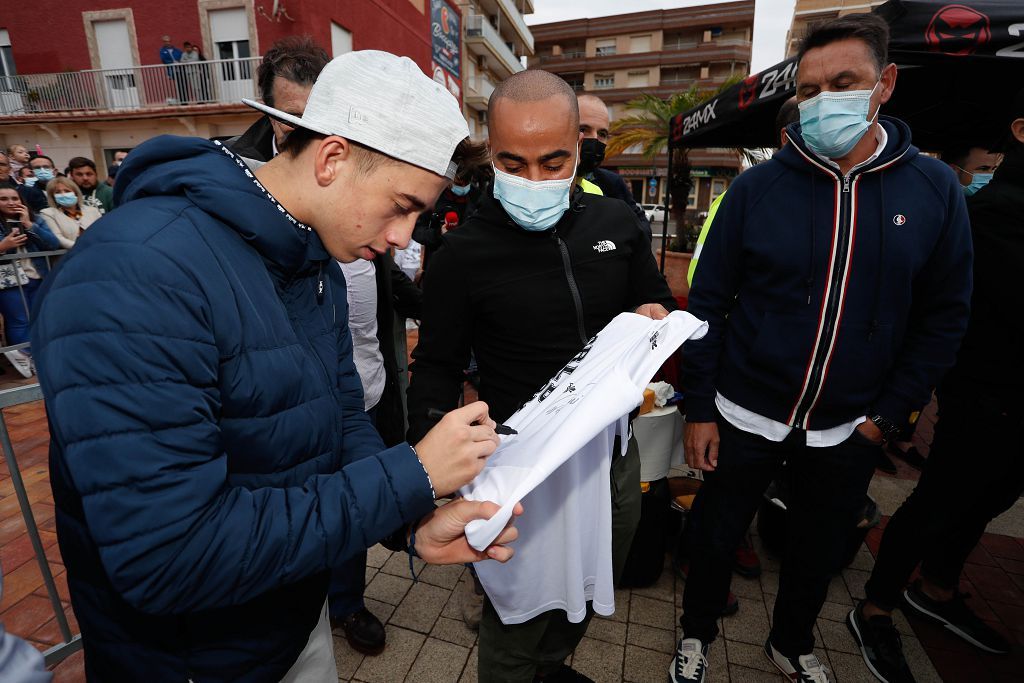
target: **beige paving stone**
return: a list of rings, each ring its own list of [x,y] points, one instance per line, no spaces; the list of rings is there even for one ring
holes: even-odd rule
[[[364,581],[364,587],[368,585],[376,575],[379,571],[377,569],[369,566],[368,565],[365,572]]]
[[[615,645],[586,637],[578,645],[572,657],[572,667],[581,673],[591,678],[597,683],[617,683],[622,680],[624,648],[622,645]]]
[[[674,599],[675,584],[674,573],[670,570],[663,570],[658,580],[650,586],[642,588],[632,588],[632,595],[639,595],[673,603]]]
[[[603,617],[595,616],[590,622],[586,634],[587,637],[613,644],[623,645],[626,641],[627,624]]]
[[[851,598],[850,593],[842,576],[834,577],[830,583],[826,600],[840,604],[845,604],[852,605],[853,601]]]
[[[451,590],[458,584],[463,573],[469,573],[463,565],[427,565],[418,576],[419,581]]]
[[[632,645],[626,645],[625,652],[625,661],[623,669],[623,680],[632,683],[659,683],[667,679],[672,655],[671,653],[657,652]]]
[[[470,574],[466,572],[452,592],[442,611],[442,616],[454,619],[463,620],[461,605],[464,598],[464,591],[473,590],[466,585],[473,583]]]
[[[771,673],[763,671],[730,664],[729,669],[731,683],[777,683],[781,680],[779,672]]]
[[[386,628],[387,632],[387,648],[381,656],[365,657],[356,671],[355,679],[372,683],[395,683],[403,680],[411,668],[425,639],[424,635],[388,624]]]
[[[476,643],[478,636],[477,632],[469,628],[462,619],[452,619],[442,616],[437,621],[430,635],[432,637],[466,647],[471,647]]]
[[[470,652],[469,648],[432,638],[428,638],[420,650],[406,679],[409,683],[428,681],[432,683],[456,683],[462,674]]]
[[[390,623],[425,634],[430,633],[451,593],[443,588],[420,582],[413,585],[390,619]]]
[[[836,622],[845,623],[846,618],[851,608],[851,606],[826,601],[823,606],[819,614],[820,618]]]
[[[723,619],[724,635],[729,641],[738,641],[758,645],[763,644],[767,637],[770,629],[768,617],[763,603],[748,600],[743,602],[738,613]]]
[[[478,671],[477,667],[478,657],[478,647],[474,647],[471,651],[460,679],[459,678],[459,683],[478,683]]]
[[[394,552],[381,567],[381,571],[396,576],[412,580],[412,578],[409,567],[409,557],[407,553],[401,552]],[[418,576],[427,564],[419,558],[413,558],[413,563],[415,571]]]
[[[629,625],[628,633],[626,635],[626,643],[661,652],[674,652],[678,636],[674,630],[670,631],[634,623]]]
[[[393,552],[378,544],[367,550],[367,567],[381,568],[387,561],[392,556]]]
[[[335,635],[333,638],[335,660],[338,673],[339,681],[347,681],[351,680],[362,661],[364,656],[351,648],[344,637]]]
[[[624,622],[628,621],[630,609],[630,601],[631,591],[628,589],[615,589],[614,593],[615,607],[614,613],[607,618],[616,621]]]
[[[870,572],[874,566],[874,558],[867,546],[862,544],[849,568]]]
[[[766,658],[763,648],[763,644],[760,646],[733,640],[726,642],[725,648],[729,664],[769,672],[777,672],[776,667]]]
[[[728,683],[730,678],[729,673],[729,667],[727,659],[727,650],[729,645],[723,638],[719,638],[710,647],[708,653],[708,673],[706,677],[708,683]]]
[[[864,664],[862,657],[858,654],[852,654],[844,652],[830,652],[831,671],[837,683],[857,683],[861,681],[871,681],[876,680]]]
[[[761,599],[763,595],[763,590],[759,579],[750,579],[741,577],[734,575],[731,584],[731,589],[734,594],[741,598],[756,598]]]
[[[630,614],[629,619],[630,623],[637,623],[667,630],[673,629],[676,622],[676,611],[673,604],[637,595],[633,595],[630,602]]]
[[[370,598],[393,605],[398,605],[405,596],[412,584],[410,579],[379,572],[365,589],[364,596]]]
[[[859,653],[858,647],[853,637],[844,623],[819,618],[817,621],[818,630],[821,635],[820,643],[830,652],[835,651],[855,654]]]
[[[902,640],[903,644],[904,655],[913,675],[918,683],[941,683],[942,680],[918,639],[914,637],[904,636]]]
[[[848,590],[851,597],[858,601],[865,598],[865,594],[864,588],[870,576],[870,572],[853,569],[845,569],[842,574]]]
[[[387,623],[394,611],[395,607],[387,603],[364,597],[364,601],[368,610],[374,614],[382,623]]]
[[[761,586],[763,593],[776,595],[778,592],[779,576],[779,571],[767,570],[763,570],[760,579]]]

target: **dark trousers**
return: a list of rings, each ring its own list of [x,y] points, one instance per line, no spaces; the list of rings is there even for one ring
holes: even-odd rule
[[[331,618],[343,618],[365,608],[364,594],[366,573],[367,551],[362,551],[332,569],[328,592],[329,614]],[[376,424],[377,406],[367,411],[371,423]]]
[[[0,290],[0,314],[3,318],[7,344],[12,345],[29,341],[29,313],[41,280],[30,278],[27,283],[20,288],[17,285]]]
[[[929,456],[917,486],[891,518],[885,529],[874,568],[865,590],[867,598],[881,608],[891,610],[899,604],[901,593],[914,570],[920,562],[922,575],[939,586],[951,590],[956,589],[967,557],[980,539],[988,523],[1015,503],[1024,491],[1024,460],[1022,419],[972,398],[940,396],[941,419],[936,428]]]
[[[821,448],[806,447],[804,432],[795,430],[779,444],[740,430],[719,417],[720,446],[717,470],[705,473],[705,480],[694,502],[694,520],[689,572],[683,599],[684,611],[680,621],[685,637],[694,637],[708,643],[718,635],[717,620],[726,604],[736,548],[747,531],[769,483],[778,475],[785,461],[792,488],[787,543],[781,566],[779,591],[775,605],[771,641],[778,650],[788,656],[808,655],[814,648],[813,628],[833,575],[840,570],[850,534],[862,514],[867,488],[874,470],[878,447],[855,432],[848,440],[836,446]]]
[[[486,597],[479,629],[478,678],[483,683],[530,683],[537,674],[546,675],[554,672],[575,649],[586,633],[593,612],[589,603],[584,621],[575,624],[568,621],[565,610],[551,610],[520,624],[504,625]],[[625,456],[618,457],[619,445],[616,439],[611,471],[613,580],[617,583],[623,571],[640,517],[641,502],[639,450],[635,438],[630,438]]]

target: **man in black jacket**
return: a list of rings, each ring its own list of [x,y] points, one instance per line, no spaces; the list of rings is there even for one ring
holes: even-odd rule
[[[622,200],[626,203],[637,217],[638,223],[650,240],[652,234],[652,229],[645,213],[637,204],[627,184],[617,173],[600,167],[604,160],[606,146],[610,138],[610,116],[606,104],[598,96],[582,92],[578,97],[580,116],[580,131],[583,137],[578,175],[598,185],[604,196]]]
[[[260,90],[261,98],[265,104],[296,116],[302,116],[311,87],[329,60],[327,53],[307,36],[289,36],[274,43],[264,56],[257,71],[257,80]],[[264,115],[240,136],[227,140],[226,146],[240,156],[265,162],[275,157],[285,137],[293,128],[287,124]]]
[[[490,149],[496,176],[492,195],[485,196],[476,214],[446,236],[424,279],[423,323],[414,357],[409,395],[410,435],[425,433],[434,423],[427,410],[455,408],[471,348],[480,368],[480,394],[496,420],[507,419],[619,312],[633,311],[660,319],[675,303],[632,211],[620,201],[584,193],[575,187],[579,140],[577,100],[565,81],[544,71],[524,71],[499,84],[489,101]],[[573,680],[588,680],[561,664],[583,637],[590,617],[574,625],[561,610],[548,611],[522,624],[503,626],[492,606],[486,603],[480,627],[478,678],[489,683]],[[613,464],[613,570],[618,578],[640,515],[639,457],[632,439],[628,453]]]
[[[865,587],[867,599],[849,614],[848,625],[862,644],[861,651],[870,668],[889,681],[910,680],[899,675],[906,670],[901,644],[891,621],[891,610],[901,604],[906,612],[934,621],[985,652],[1006,653],[1011,647],[1004,638],[970,610],[958,588],[963,566],[990,521],[1013,505],[1024,492],[1024,461],[1020,445],[1024,432],[1024,401],[1021,396],[1024,370],[1020,357],[1024,336],[1024,293],[1017,278],[1024,267],[1024,89],[1018,94],[1005,157],[991,181],[967,201],[974,239],[975,275],[971,315],[957,361],[938,388],[940,419],[924,470],[917,486],[887,524],[871,577]],[[921,578],[905,589],[907,581],[920,562]],[[984,455],[967,463],[964,456]]]

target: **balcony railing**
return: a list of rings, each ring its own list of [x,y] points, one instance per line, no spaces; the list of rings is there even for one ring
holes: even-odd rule
[[[41,113],[85,111],[121,111],[209,104],[238,104],[242,98],[258,98],[255,74],[261,56],[242,59],[193,62],[170,65],[148,65],[123,68],[0,77],[0,116],[17,116]]]
[[[501,76],[506,77],[523,69],[521,62],[501,36],[498,31],[484,16],[471,14],[466,19],[466,42],[471,48],[482,43],[495,59],[503,66]]]

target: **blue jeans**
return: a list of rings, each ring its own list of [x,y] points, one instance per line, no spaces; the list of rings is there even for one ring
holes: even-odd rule
[[[18,286],[0,289],[0,314],[3,318],[6,334],[7,344],[12,345],[29,341],[29,312],[41,281],[37,279],[30,279],[20,292]],[[24,300],[21,296],[24,292]]]
[[[367,551],[362,551],[332,569],[328,595],[329,613],[331,618],[343,618],[365,608],[364,595],[367,555]],[[371,423],[376,424],[376,406],[367,411]]]

